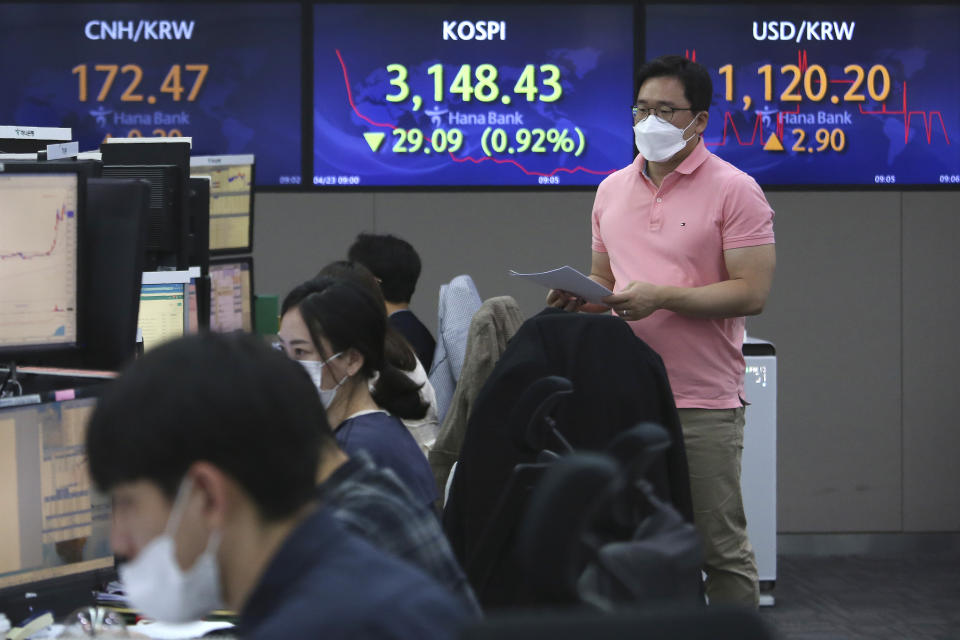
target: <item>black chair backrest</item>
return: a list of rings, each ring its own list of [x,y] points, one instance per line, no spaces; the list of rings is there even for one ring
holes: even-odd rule
[[[610,445],[610,454],[578,452],[553,462],[532,494],[519,533],[517,548],[527,588],[527,602],[542,605],[586,604],[602,610],[682,603],[691,606],[704,602],[700,589],[701,546],[695,530],[671,505],[657,498],[644,473],[662,456],[671,443],[668,434],[655,424],[641,424],[618,436]]]
[[[508,419],[513,426],[517,447],[536,454],[535,462],[519,464],[515,466],[494,507],[493,515],[487,522],[472,553],[463,564],[477,595],[484,604],[496,601],[500,593],[505,592],[499,584],[491,583],[491,576],[498,575],[500,566],[513,561],[513,548],[521,518],[526,510],[529,497],[547,466],[560,457],[551,449],[569,450],[569,446],[555,430],[552,415],[558,408],[560,402],[573,391],[572,383],[564,377],[550,376],[537,380],[524,391],[511,411]]]
[[[573,393],[573,384],[566,378],[559,376],[546,376],[536,381],[523,392],[510,414],[508,419],[515,429],[514,433],[522,439],[521,445],[535,452],[546,450],[555,451],[560,445],[565,450],[570,451],[568,443],[556,431],[553,415],[562,400]]]
[[[490,519],[481,534],[474,553],[464,564],[465,573],[469,577],[475,593],[482,603],[495,602],[503,586],[491,580],[493,576],[499,575],[502,563],[512,561],[512,554],[521,515],[525,512],[530,497],[543,474],[551,463],[520,464],[515,467]]]
[[[604,506],[618,490],[619,469],[615,461],[601,454],[582,453],[559,459],[547,469],[530,500],[517,540],[517,550],[523,564],[527,569],[525,576],[534,601],[542,604],[573,604],[578,602],[576,583],[584,567],[593,557],[593,552],[583,542],[583,536],[593,514]]]

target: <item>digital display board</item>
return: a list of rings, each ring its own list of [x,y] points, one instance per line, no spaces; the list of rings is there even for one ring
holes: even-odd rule
[[[301,5],[292,3],[167,3],[68,4],[24,3],[0,5],[0,57],[3,61],[0,124],[70,127],[82,150],[96,150],[106,137],[192,136],[194,155],[256,154],[258,185],[299,184],[301,179]]]
[[[314,184],[320,186],[473,186],[594,185],[632,160],[629,106],[633,102],[634,40],[634,10],[632,5],[509,5],[323,4],[314,6]]]
[[[709,149],[754,177],[761,185],[939,185],[960,183],[960,10],[955,6],[891,5],[688,5],[647,5],[645,20],[645,59],[676,53],[695,60],[709,69],[714,85],[714,98],[704,139]]]

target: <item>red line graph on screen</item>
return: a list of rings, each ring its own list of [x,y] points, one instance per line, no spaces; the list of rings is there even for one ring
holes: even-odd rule
[[[578,172],[582,172],[597,175],[608,175],[613,173],[618,169],[600,170],[595,170],[579,166],[572,168],[558,167],[547,173],[529,170],[516,160],[495,158],[488,156],[483,156],[476,158],[469,156],[459,158],[448,152],[451,160],[457,163],[469,163],[478,164],[489,161],[498,164],[512,164],[518,168],[527,175],[534,176],[550,177],[560,173],[572,174]],[[347,68],[339,49],[335,51],[342,70],[348,101],[355,114],[360,118],[373,126],[387,128],[394,130],[400,127],[394,124],[378,122],[361,113],[356,105],[353,97]],[[432,142],[431,137],[423,136],[428,142]]]
[[[913,110],[909,108],[907,96],[908,91],[907,82],[903,80],[901,106],[900,110],[889,110],[885,102],[879,111],[865,110],[862,104],[857,104],[860,115],[877,115],[902,116],[904,121],[904,144],[909,142],[910,123],[913,116],[919,116],[922,120],[927,144],[932,144],[934,119],[939,120],[945,143],[951,144],[941,111],[929,110]],[[731,131],[739,146],[747,146],[766,143],[763,126],[763,113],[757,113],[749,141],[743,139],[733,117],[733,112],[728,110],[723,112],[723,126],[720,142],[707,142],[707,146],[724,146]],[[783,114],[800,114],[800,103],[790,111],[777,111],[776,117],[775,133],[782,142],[784,129]],[[807,50],[798,50],[797,64],[802,76],[810,66]],[[853,79],[829,79],[830,84],[851,84]],[[696,50],[686,50],[687,59],[695,60]],[[819,78],[813,78],[814,82],[819,82]]]
[[[925,131],[927,144],[932,144],[933,122],[934,117],[939,119],[944,138],[947,144],[951,144],[945,125],[941,111],[909,110],[907,96],[907,84],[905,80],[902,84],[902,99],[901,110],[897,111],[888,111],[886,104],[881,105],[881,111],[865,111],[862,105],[858,105],[861,114],[874,115],[902,115],[904,119],[904,143],[909,142],[909,134],[910,120],[912,116],[918,115],[922,118]]]
[[[26,260],[51,256],[56,248],[58,240],[58,232],[61,222],[66,218],[71,218],[75,215],[73,211],[68,211],[63,204],[60,209],[56,212],[55,223],[53,227],[53,238],[49,250],[45,251],[26,252],[13,252],[5,254],[0,254],[0,260],[5,260],[15,258]]]

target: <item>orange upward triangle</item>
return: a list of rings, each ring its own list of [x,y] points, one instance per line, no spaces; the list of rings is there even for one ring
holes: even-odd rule
[[[767,141],[763,147],[764,150],[769,151],[783,151],[784,148],[781,142],[775,134],[771,134]]]

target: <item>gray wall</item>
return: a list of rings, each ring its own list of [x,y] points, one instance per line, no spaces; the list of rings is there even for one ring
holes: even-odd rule
[[[748,320],[748,332],[777,343],[779,373],[778,448],[778,529],[785,533],[908,532],[960,531],[960,466],[953,461],[960,448],[958,374],[960,347],[951,328],[957,324],[960,222],[960,193],[801,193],[775,192],[767,195],[776,212],[778,267],[774,289],[763,315]],[[567,264],[586,270],[589,266],[589,216],[592,192],[524,193],[260,194],[256,195],[255,278],[257,293],[282,294],[330,260],[341,258],[358,231],[394,232],[410,241],[420,253],[425,267],[412,308],[433,329],[436,323],[436,296],[440,284],[463,272],[472,275],[483,297],[513,295],[528,316],[543,307],[544,290],[508,277],[508,268],[535,270]]]

